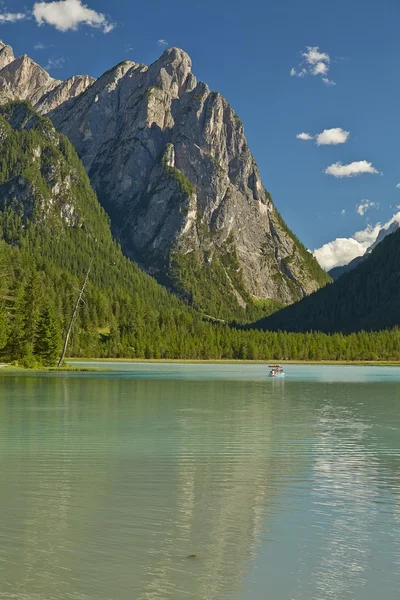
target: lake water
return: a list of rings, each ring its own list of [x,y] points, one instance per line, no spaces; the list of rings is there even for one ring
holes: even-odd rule
[[[15,600],[350,600],[397,600],[400,596],[400,368],[288,366],[286,380],[269,380],[262,365],[101,364],[115,371],[108,373],[26,374],[17,376],[0,372],[0,599]]]

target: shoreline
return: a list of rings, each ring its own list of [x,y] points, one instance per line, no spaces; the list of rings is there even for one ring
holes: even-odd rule
[[[151,364],[155,365],[160,364],[191,365],[262,365],[268,368],[269,364],[280,364],[283,366],[295,365],[304,366],[310,365],[321,366],[343,366],[396,367],[400,367],[400,361],[345,361],[341,360],[335,361],[324,360],[318,361],[283,360],[279,361],[274,360],[270,361],[256,360],[221,360],[167,359],[151,359],[115,358],[110,359],[100,358],[69,358],[65,367],[50,367],[26,368],[21,366],[9,365],[4,363],[0,365],[0,375],[5,374],[14,375],[34,373],[53,374],[61,374],[65,373],[70,374],[89,373],[96,374],[113,373],[117,372],[115,369],[106,367],[102,368],[101,363],[112,363]],[[74,364],[77,363],[90,363],[86,366],[79,366]],[[90,366],[92,362],[100,363],[99,366]]]
[[[106,363],[132,363],[155,364],[214,364],[248,364],[267,365],[271,364],[294,365],[319,365],[362,366],[400,366],[400,361],[393,360],[357,361],[333,360],[283,360],[285,359],[255,360],[225,359],[154,359],[132,358],[68,358],[67,362],[71,364],[84,362],[85,363],[95,362]]]

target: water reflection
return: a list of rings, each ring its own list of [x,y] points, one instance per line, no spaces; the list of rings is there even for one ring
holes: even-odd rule
[[[376,396],[382,389],[378,384],[358,385],[277,382],[276,386],[264,381],[211,381],[161,380],[93,377],[1,378],[0,411],[0,599],[144,600],[246,598],[265,598],[266,588],[275,600],[290,598],[297,600],[377,597],[370,594],[380,588],[379,598],[388,600],[399,591],[399,449],[396,387],[388,385],[384,402],[377,411]]]

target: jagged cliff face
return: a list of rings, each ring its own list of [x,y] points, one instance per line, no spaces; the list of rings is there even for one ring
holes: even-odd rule
[[[228,295],[243,307],[254,299],[272,299],[284,302],[291,302],[315,290],[328,279],[313,258],[284,225],[261,181],[259,170],[246,142],[242,123],[226,100],[195,79],[188,54],[174,47],[166,51],[159,60],[149,67],[126,61],[113,68],[96,81],[83,77],[65,82],[54,81],[37,65],[25,57],[13,61],[9,49],[4,56],[5,65],[0,72],[0,90],[9,96],[30,100],[41,113],[51,117],[56,127],[70,138],[81,158],[102,204],[110,214],[114,228],[126,252],[147,270],[199,304],[206,303],[198,288],[210,283],[210,291],[224,300]],[[23,84],[27,69],[35,70],[35,76]]]

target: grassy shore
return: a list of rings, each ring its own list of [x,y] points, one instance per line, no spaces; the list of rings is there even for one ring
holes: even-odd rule
[[[0,365],[0,375],[3,373],[14,373],[16,374],[29,372],[36,373],[66,373],[73,372],[71,373],[80,372],[106,372],[109,370],[100,368],[92,367],[78,367],[74,366],[52,367],[39,367],[29,368],[16,365],[6,365],[2,364],[4,365]]]

